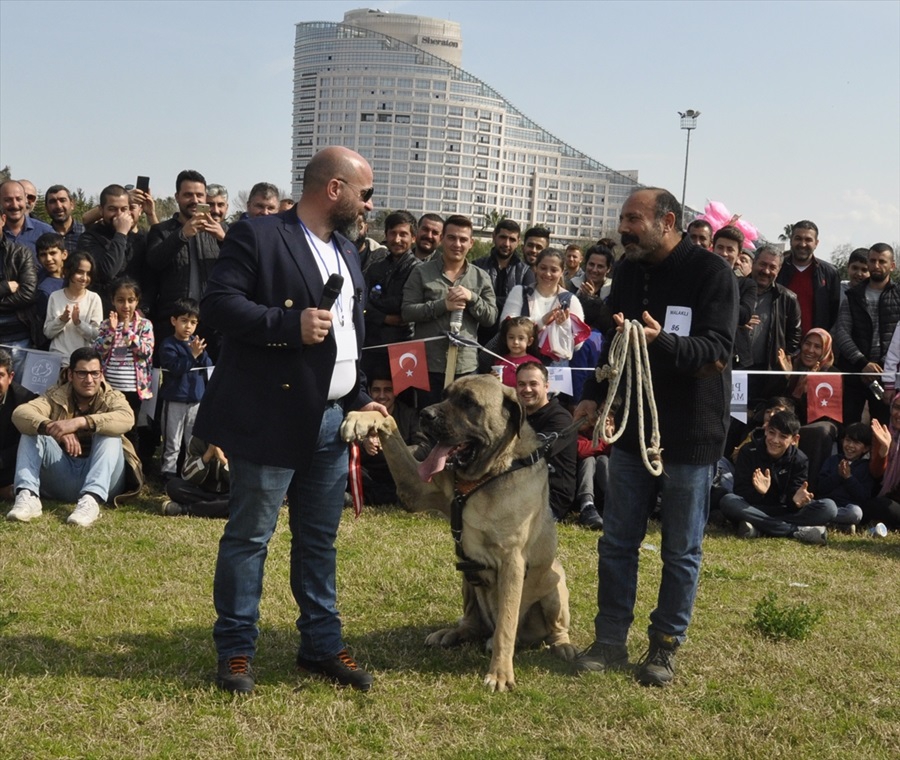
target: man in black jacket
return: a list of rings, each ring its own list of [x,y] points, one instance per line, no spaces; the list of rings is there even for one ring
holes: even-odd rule
[[[555,399],[548,398],[549,385],[547,368],[539,362],[535,361],[519,365],[516,374],[516,390],[520,400],[525,409],[528,422],[537,433],[545,435],[567,431],[564,439],[548,458],[549,472],[549,505],[555,520],[562,521],[572,508],[575,494],[577,455],[577,437],[572,425],[572,415]]]
[[[195,213],[199,204],[206,202],[206,182],[204,176],[193,170],[184,170],[177,176],[175,197],[179,210],[173,217],[151,227],[148,235],[147,266],[158,275],[157,305],[153,308],[154,334],[156,345],[161,345],[163,339],[173,334],[173,328],[170,322],[175,302],[188,297],[200,302],[204,293],[209,276],[218,257],[221,226],[206,213]],[[202,322],[197,333],[207,341],[207,349],[214,361],[218,354],[218,339]]]
[[[0,499],[10,501],[15,498],[13,486],[18,445],[21,435],[12,422],[12,414],[16,407],[35,398],[35,394],[14,381],[15,373],[13,369],[11,354],[4,349],[0,349],[0,443],[0,493]]]
[[[886,424],[889,414],[888,405],[877,395],[870,392],[872,379],[882,372],[895,328],[900,320],[900,288],[890,280],[895,264],[893,248],[884,243],[878,243],[868,251],[868,279],[848,289],[846,299],[842,301],[833,337],[840,356],[840,368],[848,372],[870,373],[873,377],[845,376],[843,387],[843,416],[845,424],[860,421],[867,400],[871,416]]]
[[[658,413],[664,474],[656,478],[644,466],[640,452],[645,431],[638,429],[638,410],[632,409],[622,437],[615,444],[611,453],[609,490],[604,513],[604,534],[599,543],[598,600],[594,644],[577,659],[576,667],[583,672],[628,668],[627,636],[633,620],[637,589],[638,555],[657,490],[660,494],[662,575],[656,609],[650,614],[649,647],[636,672],[642,684],[664,686],[673,679],[675,650],[685,639],[698,584],[703,533],[709,510],[709,494],[716,463],[722,454],[730,414],[731,362],[738,309],[736,280],[725,260],[695,245],[680,230],[681,206],[670,192],[655,187],[633,191],[621,209],[619,229],[626,256],[618,264],[608,303],[620,328],[630,319],[644,328]],[[589,377],[574,416],[596,421],[598,404],[607,389]],[[629,390],[624,402],[637,404],[633,397]],[[616,418],[620,425],[625,403]]]
[[[533,269],[516,254],[521,230],[520,226],[513,220],[503,219],[496,226],[493,233],[493,247],[488,255],[473,261],[474,265],[484,270],[489,274],[497,302],[498,318],[491,327],[479,329],[478,338],[482,346],[498,333],[500,315],[510,290],[517,285],[532,285],[535,281]],[[505,347],[502,347],[501,353],[505,353]]]
[[[805,335],[814,326],[830,331],[837,319],[840,301],[840,275],[834,266],[815,257],[814,253],[818,245],[818,227],[810,220],[802,220],[792,226],[790,250],[784,259],[784,264],[779,273],[777,282],[796,294],[801,309],[801,334]]]

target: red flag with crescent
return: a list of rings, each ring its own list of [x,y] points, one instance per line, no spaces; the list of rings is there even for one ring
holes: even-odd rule
[[[820,418],[827,417],[839,423],[843,422],[842,413],[842,401],[843,391],[841,375],[837,374],[814,373],[807,375],[807,422],[811,423]]]
[[[416,342],[388,345],[388,351],[394,394],[398,394],[407,388],[411,387],[429,391],[430,387],[424,342]]]

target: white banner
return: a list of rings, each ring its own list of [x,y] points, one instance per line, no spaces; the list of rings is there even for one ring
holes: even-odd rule
[[[740,421],[746,423],[747,419],[748,387],[748,372],[733,371],[732,374],[731,416]]]
[[[570,396],[573,394],[572,379],[571,369],[568,367],[552,367],[547,367],[549,378],[549,391],[557,393],[566,394]]]

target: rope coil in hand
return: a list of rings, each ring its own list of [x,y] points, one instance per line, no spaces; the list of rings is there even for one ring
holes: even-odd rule
[[[663,473],[657,407],[655,401],[646,338],[642,324],[635,319],[624,322],[622,331],[617,333],[611,345],[607,365],[597,369],[597,380],[609,380],[609,386],[602,412],[597,418],[593,436],[593,446],[601,439],[608,444],[612,444],[620,438],[627,425],[632,395],[631,391],[633,375],[639,427],[639,447],[644,466],[651,475],[658,476]],[[623,392],[623,416],[619,429],[607,436],[605,424],[618,391],[624,373],[625,385]],[[651,430],[649,446],[644,439],[644,407],[645,401],[651,416]]]

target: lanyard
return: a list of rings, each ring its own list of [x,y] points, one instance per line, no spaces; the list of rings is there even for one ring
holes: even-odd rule
[[[298,220],[304,232],[312,249],[321,263],[322,267],[329,276],[332,274],[327,265],[315,241],[315,238],[302,220]],[[337,315],[342,328],[345,323],[342,299],[343,294],[341,290],[335,302],[337,309]],[[337,269],[337,274],[341,275],[341,257],[340,252],[332,236],[331,244],[335,253]]]

